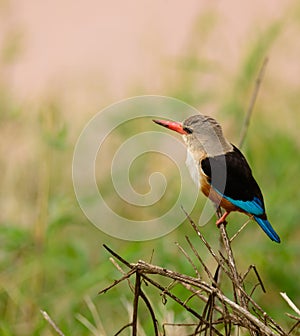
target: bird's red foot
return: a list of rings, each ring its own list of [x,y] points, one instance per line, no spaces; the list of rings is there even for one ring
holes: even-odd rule
[[[226,223],[226,217],[230,214],[228,213],[231,213],[226,211],[216,222],[217,227],[219,227],[220,224],[225,223]]]

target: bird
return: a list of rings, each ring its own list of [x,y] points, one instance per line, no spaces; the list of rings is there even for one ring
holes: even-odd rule
[[[222,223],[226,223],[226,219],[229,214],[234,211],[242,212],[255,220],[271,240],[280,244],[280,238],[275,231],[267,218],[263,196],[258,184],[253,176],[252,171],[245,157],[239,149],[225,138],[220,124],[212,117],[200,114],[189,117],[181,123],[181,122],[166,120],[152,120],[157,124],[181,134],[186,145],[187,149],[187,155],[186,164],[192,178],[203,194],[207,197],[215,204],[216,208],[223,208],[226,212],[216,221],[217,227]]]

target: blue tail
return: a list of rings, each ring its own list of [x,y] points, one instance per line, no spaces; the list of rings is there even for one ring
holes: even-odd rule
[[[267,219],[263,219],[259,217],[255,216],[254,217],[255,221],[258,223],[263,230],[268,236],[271,240],[276,242],[279,243],[280,243],[280,239],[276,232],[275,231],[272,227],[270,223]]]

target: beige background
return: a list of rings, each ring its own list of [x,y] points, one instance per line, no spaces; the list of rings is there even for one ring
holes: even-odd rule
[[[19,1],[15,0],[2,5],[0,26],[3,35],[15,35],[19,37],[22,51],[17,60],[11,66],[8,75],[15,91],[23,97],[30,98],[35,97],[55,88],[79,92],[90,99],[101,92],[109,93],[112,99],[118,99],[128,96],[128,87],[136,83],[142,83],[146,93],[160,93],[162,86],[160,72],[168,70],[173,59],[184,52],[187,47],[187,39],[193,29],[197,17],[210,15],[215,26],[207,41],[202,41],[200,35],[198,49],[201,55],[220,62],[228,72],[234,71],[240,62],[243,54],[252,40],[272,22],[283,19],[286,24],[281,38],[285,40],[289,53],[274,49],[268,72],[280,71],[285,81],[299,81],[300,67],[298,57],[300,44],[296,38],[296,32],[293,23],[289,24],[289,17],[295,14],[295,2],[274,0],[238,1],[233,0],[187,1],[145,1],[65,1]]]

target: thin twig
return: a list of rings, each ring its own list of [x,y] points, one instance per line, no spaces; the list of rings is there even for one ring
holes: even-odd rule
[[[153,309],[150,303],[150,302],[145,294],[141,289],[140,291],[140,295],[144,302],[146,306],[149,311],[152,321],[154,329],[154,332],[155,336],[159,336],[158,328],[157,324],[157,320]]]
[[[176,245],[186,258],[189,262],[193,268],[196,274],[199,279],[201,278],[200,274],[196,266],[189,256],[188,254],[178,242],[175,242]]]
[[[167,290],[157,282],[143,274],[143,276],[146,280],[157,288],[163,291],[164,291],[165,295],[167,295],[183,307],[189,312],[200,320],[202,320],[202,317],[196,311],[189,307],[186,303],[182,301],[176,296],[172,293]],[[216,335],[223,336],[214,328],[212,329],[215,331]],[[204,321],[203,322],[204,324],[208,324],[208,322]],[[184,285],[184,283],[180,283],[183,285]],[[165,271],[167,271],[166,268]]]
[[[300,311],[299,309],[294,303],[288,296],[286,293],[281,292],[280,294],[282,297],[293,310],[300,316]]]
[[[129,323],[125,325],[115,334],[113,335],[116,336],[117,336],[121,334],[123,330],[124,330],[129,327],[132,326],[132,322]]]
[[[132,322],[132,336],[137,336],[137,332],[138,310],[138,305],[140,293],[140,287],[141,285],[140,276],[139,272],[136,272],[135,293],[134,291],[133,313]]]
[[[275,335],[273,328],[280,336],[287,335],[283,330],[246,292],[243,286],[243,281],[244,277],[240,277],[236,269],[236,275],[231,269],[232,259],[227,244],[231,248],[225,227],[220,231],[223,231],[225,248],[227,255],[227,259],[220,252],[218,257],[193,221],[183,209],[195,231],[217,263],[219,268],[225,273],[235,286],[239,299],[237,303],[226,297],[215,282],[218,277],[218,273],[216,273],[211,285],[201,279],[186,275],[147,263],[141,260],[136,263],[131,264],[116,253],[106,246],[105,247],[115,258],[130,268],[129,272],[122,277],[123,280],[128,279],[133,274],[140,274],[139,295],[135,291],[135,306],[134,311],[137,317],[137,304],[138,296],[143,299],[150,313],[155,329],[155,335],[158,336],[157,321],[150,303],[146,296],[141,289],[142,279],[148,284],[152,285],[159,289],[164,295],[170,297],[200,321],[199,328],[195,331],[193,335],[200,334],[197,332],[221,335],[213,325],[223,324],[224,331],[226,336],[231,335],[231,326],[234,325],[246,328],[251,335],[258,335],[271,336]],[[152,273],[172,280],[181,285],[205,302],[207,306],[204,310],[203,314],[199,313],[187,304],[191,297],[184,302],[166,288],[150,278]],[[198,260],[205,265],[194,247],[187,238],[187,240]],[[252,304],[252,309],[256,310],[257,316],[253,315],[248,308],[248,304]],[[111,288],[122,281],[118,280],[110,286],[100,292],[104,292]],[[214,317],[213,311],[220,313],[222,317],[216,318]],[[207,273],[210,279],[211,275],[209,270]],[[207,265],[203,268],[208,270]],[[128,323],[127,327],[133,325]]]
[[[289,335],[295,330],[297,329],[295,328],[298,328],[300,324],[300,321],[298,321],[298,323],[297,321],[289,331],[288,334]]]
[[[164,287],[157,282],[150,278],[144,274],[143,273],[143,278],[144,278],[155,287],[159,289],[164,292],[164,294],[168,296],[183,307],[193,315],[199,319],[201,319],[201,315],[191,308],[185,303],[172,293],[164,288]]]
[[[221,267],[225,274],[233,281],[233,276],[224,266],[224,265],[219,259],[208,243],[205,239],[201,232],[198,229],[195,223],[185,210],[183,207],[181,207],[188,219],[193,228],[196,232],[199,237],[207,248],[210,253]],[[247,294],[241,286],[238,283],[236,284],[238,288],[249,301],[261,314],[265,313],[259,305],[250,297]],[[281,334],[281,335],[285,335],[285,333],[281,327],[269,316],[268,315],[268,319],[273,326],[275,330]]]
[[[221,300],[227,304],[235,311],[239,314],[241,314],[257,328],[261,331],[265,333],[265,335],[272,336],[276,335],[272,330],[246,309],[234,302],[228,298],[217,289],[210,286],[204,282],[189,276],[180,274],[176,272],[154,265],[148,264],[143,261],[139,261],[137,265],[139,272],[148,274],[159,274],[165,277],[171,278],[200,288],[210,294],[210,293],[215,292],[217,297]],[[151,279],[147,276],[147,281],[151,283]],[[281,335],[285,335],[284,331]],[[249,328],[252,330],[252,327]]]
[[[200,231],[199,231],[197,226],[193,220],[190,216],[185,210],[181,205],[181,208],[183,212],[184,212],[190,223],[197,234],[206,247],[210,253],[214,258],[216,260],[217,264],[220,264],[220,261],[216,254],[204,237]]]
[[[125,275],[126,273],[115,260],[113,257],[110,257],[109,260],[121,274]]]
[[[228,259],[229,265],[233,278],[233,291],[235,296],[235,300],[239,299],[239,300],[235,302],[240,302],[241,306],[246,310],[248,310],[248,309],[244,294],[240,289],[242,287],[242,283],[239,275],[237,271],[236,265],[229,238],[224,223],[221,223],[219,227]],[[250,328],[249,329],[250,334],[254,336],[255,332],[251,329],[247,319],[245,319],[245,325]]]
[[[230,239],[230,243],[235,239],[248,224],[251,220],[251,218],[249,218],[240,228]]]
[[[229,267],[230,268],[234,283],[233,284],[233,288],[235,300],[237,302],[241,301],[240,302],[243,307],[245,307],[245,303],[243,297],[238,289],[239,288],[241,284],[239,276],[237,272],[235,262],[230,244],[226,229],[224,223],[220,223],[219,227],[223,241],[224,246],[227,254]]]
[[[292,315],[293,314],[285,313],[286,315],[292,319],[297,320],[295,321],[300,321],[300,317]]]
[[[203,267],[209,279],[216,285],[215,281],[211,273],[208,268],[205,264],[204,262],[195,248],[191,242],[188,236],[185,236],[185,240],[186,239],[194,254],[197,258]]]
[[[109,259],[111,262],[116,268],[119,272],[125,276],[127,274],[114,259],[115,258],[111,257]],[[131,283],[130,278],[131,277],[127,277],[127,281],[130,289],[134,294],[134,285]],[[134,273],[134,271],[130,274],[130,275]]]
[[[130,268],[132,268],[131,264],[115,252],[111,249],[105,244],[103,244],[103,247],[111,254],[117,259],[124,264]]]
[[[247,111],[242,130],[239,142],[239,148],[242,148],[246,137],[250,122],[251,117],[255,104],[262,81],[268,61],[268,58],[266,57],[263,62],[255,82],[255,85],[250,101]]]
[[[162,324],[163,334],[163,336],[166,336],[166,326],[175,327],[187,327],[197,325],[194,323],[170,323],[166,322]]]
[[[245,273],[242,278],[242,282],[244,282],[245,279],[248,275],[251,270],[253,270],[259,282],[259,284],[261,287],[263,292],[266,293],[266,290],[263,284],[263,282],[257,270],[256,266],[252,264],[253,265],[250,265]]]
[[[107,293],[106,292],[109,290],[114,287],[118,284],[124,280],[129,278],[129,277],[135,273],[135,270],[133,269],[131,270],[126,274],[122,277],[120,279],[116,280],[110,285],[98,292],[99,296],[101,294]]]
[[[58,335],[63,336],[64,336],[64,334],[55,323],[51,318],[46,311],[40,310],[41,313],[43,317],[51,326],[56,332]]]
[[[203,302],[207,303],[209,299],[209,296],[204,296],[206,295],[200,294],[204,291],[197,289],[196,289],[192,286],[188,284],[184,283],[181,283],[181,285],[187,289],[189,291],[193,293],[193,295],[199,297]],[[215,308],[218,312],[218,313],[222,314],[223,312],[223,308],[222,310],[221,306],[216,305]],[[228,316],[233,320],[231,321],[236,322],[236,316],[232,314],[231,314],[227,311],[228,312],[227,316]],[[222,306],[224,306],[223,304],[222,302]],[[187,301],[184,302],[187,303]]]

